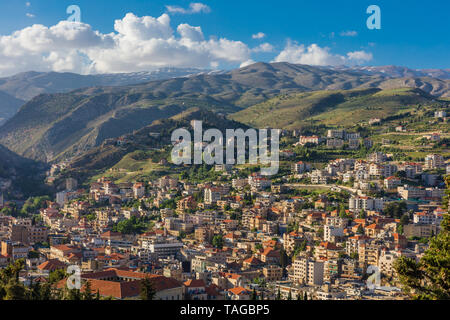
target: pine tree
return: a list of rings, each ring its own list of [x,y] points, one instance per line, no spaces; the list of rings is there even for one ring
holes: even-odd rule
[[[251,300],[257,300],[257,296],[255,288],[253,288],[252,297],[251,295]]]
[[[92,293],[91,286],[91,285],[90,281],[86,281],[85,288],[84,292],[82,296],[82,300],[93,300],[94,297]]]
[[[156,292],[154,288],[153,284],[149,278],[144,278],[141,282],[141,289],[140,296],[141,300],[153,300],[154,296],[155,296]]]
[[[429,247],[419,262],[409,258],[401,257],[395,261],[394,267],[403,286],[404,291],[411,295],[414,299],[441,300],[450,300],[450,214],[445,213],[441,225],[441,230],[438,235],[430,239]],[[446,177],[447,188],[446,193],[450,194],[450,177]],[[449,205],[444,202],[444,207]]]

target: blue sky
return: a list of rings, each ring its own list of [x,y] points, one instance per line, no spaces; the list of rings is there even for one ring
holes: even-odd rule
[[[448,21],[450,1],[355,0],[322,0],[318,1],[302,0],[291,1],[215,0],[182,1],[178,0],[69,0],[10,0],[0,2],[0,37],[6,38],[17,31],[38,23],[49,28],[68,18],[66,7],[77,4],[81,10],[81,21],[103,35],[119,32],[114,28],[114,20],[125,18],[126,14],[131,12],[138,18],[145,16],[157,18],[166,13],[169,17],[174,36],[180,38],[176,28],[181,24],[187,24],[192,27],[200,26],[205,48],[200,55],[194,47],[173,55],[167,63],[174,66],[186,66],[190,63],[198,67],[210,67],[199,62],[208,58],[211,66],[226,68],[237,67],[246,61],[270,61],[284,59],[303,62],[332,63],[375,65],[400,65],[412,68],[450,68],[450,25]],[[57,48],[51,50],[35,49],[35,44],[28,46],[25,41],[35,41],[23,35],[15,42],[11,40],[11,51],[22,52],[16,46],[20,41],[20,48],[31,52],[24,52],[22,56],[1,55],[1,51],[7,52],[6,44],[0,40],[0,65],[9,62],[22,64],[22,69],[27,67],[38,69],[42,62],[44,69],[82,71],[78,56],[69,61],[61,62],[62,56],[72,54],[72,51],[59,52]],[[77,53],[95,66],[95,72],[102,72],[107,68],[115,69],[115,61],[98,61],[103,58],[85,48]],[[368,30],[366,8],[373,3],[381,7],[381,30]],[[229,59],[220,55],[220,50],[226,50],[230,46],[225,43],[219,44],[219,39],[226,39],[241,47],[225,55],[236,56]],[[200,2],[209,8],[195,13],[188,12],[191,2]],[[350,52],[363,52],[363,58],[357,61],[350,59]],[[0,74],[13,73],[21,68],[0,68]],[[149,49],[141,58],[151,60],[154,48]],[[184,14],[167,9],[169,5],[185,9]],[[127,47],[116,45],[115,50],[140,50],[135,47]],[[192,59],[176,60],[184,54],[197,54]],[[265,37],[257,39],[251,37],[259,33],[264,33]],[[122,71],[130,66],[125,64],[113,71]],[[166,62],[158,56],[158,67]],[[103,57],[108,54],[114,55],[116,51],[105,51]],[[38,38],[44,37],[45,30],[40,30]],[[36,54],[42,54],[45,60],[38,60]],[[255,49],[266,43],[265,50]],[[144,63],[140,69],[151,66]],[[329,55],[320,61],[322,54]],[[279,56],[289,46],[290,50]],[[218,43],[208,42],[211,38]],[[24,63],[27,59],[35,62]],[[132,23],[145,23],[137,20]],[[309,47],[312,51],[307,55]],[[145,41],[150,39],[140,38]]]

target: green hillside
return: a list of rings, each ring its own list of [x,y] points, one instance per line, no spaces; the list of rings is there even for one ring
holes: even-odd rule
[[[360,122],[366,121],[372,118],[383,118],[405,112],[420,104],[429,103],[434,99],[419,89],[406,88],[402,89],[384,90],[374,88],[368,89],[325,91],[320,91],[289,95],[282,95],[233,114],[229,118],[259,128],[268,127],[290,129],[298,129],[315,122],[330,126],[352,126]]]

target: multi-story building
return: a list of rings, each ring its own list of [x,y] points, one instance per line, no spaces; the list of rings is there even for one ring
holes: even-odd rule
[[[295,259],[292,265],[293,273],[289,276],[293,278],[291,279],[300,283],[311,285],[320,285],[323,283],[324,271],[324,264],[325,263],[313,260],[311,257],[300,256]]]
[[[378,211],[382,211],[384,207],[385,202],[384,198],[379,198],[359,197],[351,197],[349,200],[349,210],[353,212],[356,212],[362,210],[368,211],[371,210]]]
[[[220,188],[209,187],[211,188],[205,188],[204,193],[204,202],[207,204],[212,204],[220,200],[221,198],[221,193],[219,189]]]
[[[276,265],[269,265],[264,267],[263,267],[262,271],[265,278],[267,282],[271,282],[280,281],[282,278],[282,273],[283,275],[282,268]]]
[[[445,161],[442,155],[436,154],[430,154],[425,157],[425,167],[424,165],[425,170],[431,170],[436,169],[445,168]]]
[[[443,219],[443,215],[442,214],[431,212],[433,213],[425,212],[417,212],[413,214],[413,220],[414,224],[431,224],[440,225]]]

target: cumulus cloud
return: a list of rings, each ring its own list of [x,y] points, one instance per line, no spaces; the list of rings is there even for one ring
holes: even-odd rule
[[[262,39],[266,37],[266,34],[262,32],[258,32],[260,33],[254,34],[253,33],[252,38],[255,39]]]
[[[358,35],[358,32],[357,31],[349,30],[347,31],[343,31],[339,34],[342,36],[345,37],[354,37]]]
[[[347,53],[347,56],[350,61],[354,61],[359,64],[360,63],[362,63],[370,61],[374,58],[373,57],[372,53],[370,53],[363,51],[354,51],[356,52],[351,52]]]
[[[184,8],[179,6],[167,5],[166,8],[169,13],[178,14],[190,14],[203,13],[207,13],[211,12],[211,10],[209,6],[205,4],[201,3],[190,3],[188,10]]]
[[[373,58],[372,54],[362,51],[349,52],[345,56],[331,53],[329,48],[325,47],[321,47],[316,44],[313,44],[307,47],[304,45],[289,41],[284,50],[273,60],[276,62],[288,62],[298,64],[302,64],[324,66],[332,66],[364,63],[369,61]]]
[[[34,18],[35,16],[35,15],[30,13],[26,13],[26,16],[30,18]]]
[[[260,52],[269,53],[267,52],[272,52],[274,51],[274,47],[271,44],[267,43],[263,43],[258,46],[252,49],[252,51],[257,53]]]
[[[251,51],[245,43],[224,38],[216,37],[209,39],[205,39],[201,28],[183,24],[178,25],[176,29],[172,29],[169,14],[164,14],[157,18],[148,16],[139,17],[129,12],[123,19],[116,20],[114,24],[114,32],[106,34],[93,30],[90,25],[84,23],[64,21],[50,27],[38,24],[16,31],[10,35],[0,36],[0,75],[3,76],[30,70],[43,71],[70,71],[84,74],[91,73],[108,73],[144,71],[166,66],[181,67],[216,68],[223,64],[240,64],[251,59]]]

